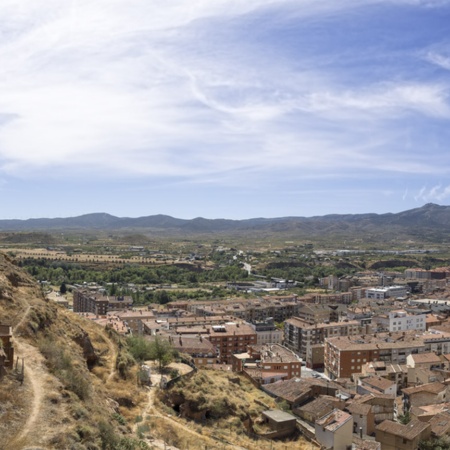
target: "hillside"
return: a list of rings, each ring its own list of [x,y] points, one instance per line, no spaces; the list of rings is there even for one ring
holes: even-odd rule
[[[264,236],[271,235],[294,236],[301,239],[338,238],[363,239],[368,242],[374,242],[400,239],[405,240],[412,239],[433,242],[447,242],[450,229],[450,206],[442,206],[430,203],[422,207],[394,214],[339,214],[311,217],[258,218],[243,220],[214,219],[196,218],[191,220],[179,219],[164,215],[158,215],[135,218],[120,218],[104,213],[97,213],[69,218],[14,220],[0,220],[0,231],[16,232],[37,231],[85,231],[93,230],[137,232],[157,236],[174,236],[232,234],[238,236]]]
[[[276,407],[274,401],[243,378],[224,371],[199,371],[187,381],[179,380],[170,391],[158,390],[161,375],[152,370],[152,388],[137,386],[137,366],[127,350],[128,346],[124,338],[57,305],[45,298],[40,288],[30,276],[18,269],[8,257],[0,253],[0,325],[12,326],[16,363],[0,381],[0,450],[114,450],[207,448],[212,449],[242,449],[255,450],[261,448],[261,442],[246,435],[246,422],[250,419],[257,428],[259,412],[270,407]],[[273,449],[306,448],[300,436],[293,441],[267,442]],[[199,419],[195,414],[185,414],[178,418],[178,410],[182,402],[189,406],[190,411],[200,411],[208,420]],[[170,367],[181,371],[187,367],[174,363]]]
[[[0,382],[0,448],[9,450],[33,448],[52,449],[64,449],[137,448],[138,442],[131,434],[131,428],[123,418],[127,415],[132,417],[140,410],[132,411],[146,397],[135,385],[135,375],[131,372],[122,378],[116,368],[122,356],[118,349],[119,338],[94,324],[84,320],[45,300],[38,285],[29,277],[17,269],[8,258],[0,254],[0,323],[12,325],[15,355],[18,359],[18,373],[24,363],[24,379],[22,384],[15,370],[10,370]]]

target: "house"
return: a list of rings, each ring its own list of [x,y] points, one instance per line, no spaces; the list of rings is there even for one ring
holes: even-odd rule
[[[140,309],[138,310],[131,310],[115,311],[112,313],[108,313],[108,315],[112,315],[119,318],[121,320],[129,327],[134,334],[142,335],[144,332],[144,328],[143,323],[148,320],[154,318],[153,312]]]
[[[358,378],[362,378],[376,376],[380,376],[393,382],[397,384],[397,389],[405,388],[407,387],[408,373],[408,366],[405,364],[392,364],[388,362],[382,361],[377,361],[375,362],[371,361],[366,363],[361,366],[361,373],[357,374],[353,374],[352,376],[356,383]]]
[[[445,378],[442,372],[432,372],[436,369],[443,369],[445,365],[445,358],[437,355],[433,352],[428,353],[408,355],[407,359],[408,371],[408,385],[425,384],[435,381],[440,381],[440,378]]]
[[[371,377],[361,378],[358,379],[357,392],[363,395],[372,392],[376,394],[381,393],[381,394],[394,395],[394,397],[397,393],[397,384],[394,382],[383,377],[375,376],[369,376]]]
[[[197,367],[213,365],[217,362],[216,350],[213,344],[202,336],[169,336],[168,338],[174,349],[179,352],[190,356]]]
[[[442,403],[447,400],[447,386],[439,382],[435,382],[408,388],[402,389],[403,395],[404,408],[407,412],[412,407],[417,407],[434,404]]]
[[[341,386],[331,381],[313,378],[294,378],[285,381],[281,381],[261,386],[261,389],[273,397],[287,401],[291,407],[293,409],[313,400],[321,395],[337,396],[335,395],[342,390]]]
[[[343,450],[347,450],[352,445],[353,425],[353,419],[352,415],[338,409],[334,409],[334,410],[317,420],[315,426],[316,439],[324,449]]]
[[[352,414],[353,420],[353,432],[362,435],[372,435],[375,430],[375,417],[374,413],[370,404],[360,403],[352,403],[346,408],[349,413]]]
[[[262,412],[264,422],[268,424],[273,431],[266,437],[275,438],[281,438],[289,436],[295,432],[296,428],[296,419],[293,415],[283,411],[279,410],[267,410]]]
[[[258,385],[272,383],[279,380],[288,380],[292,378],[301,376],[301,361],[292,351],[278,344],[268,344],[264,345],[249,345],[247,352],[240,354],[235,354],[231,356],[231,360],[233,371],[243,372]]]
[[[412,368],[417,368],[421,367],[421,368],[425,367],[429,369],[439,368],[443,368],[443,364],[440,357],[433,352],[417,354],[412,354],[407,356],[407,365]]]
[[[327,395],[321,395],[315,399],[297,408],[293,408],[293,412],[302,419],[310,423],[314,424],[319,418],[324,416],[335,409],[344,409],[345,405],[345,402],[336,397],[331,396]]]
[[[381,450],[417,450],[420,441],[429,439],[431,432],[431,425],[428,423],[422,422],[418,420],[413,420],[405,425],[395,422],[389,420],[385,420],[376,427],[376,439],[381,445]]]
[[[450,409],[450,403],[446,403],[432,404],[428,405],[418,406],[411,407],[409,411],[411,418],[419,420],[423,422],[428,422],[434,417],[444,413],[448,413]]]
[[[430,418],[429,423],[430,423],[432,436],[439,437],[450,434],[450,413],[448,410],[437,414]]]
[[[366,395],[360,396],[356,396],[355,398],[348,402],[348,406],[347,409],[349,410],[350,406],[356,404],[365,405],[369,405],[374,416],[375,424],[379,424],[385,420],[392,420],[395,415],[397,406],[396,405],[396,397],[392,395],[370,393]]]

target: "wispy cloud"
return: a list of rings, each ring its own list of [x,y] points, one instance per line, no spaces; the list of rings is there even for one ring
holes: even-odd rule
[[[435,52],[436,51],[431,51],[426,54],[426,59],[430,62],[444,69],[449,70],[450,70],[450,56],[447,56],[441,53]]]
[[[16,176],[40,176],[49,170],[67,176],[74,172],[99,177],[172,177],[199,181],[230,180],[234,170],[252,176],[284,171],[290,176],[332,176],[338,169],[343,176],[356,169],[424,173],[439,172],[443,167],[430,161],[424,163],[422,154],[415,148],[405,160],[403,153],[393,152],[399,132],[395,129],[411,117],[446,120],[450,117],[447,82],[417,79],[401,69],[396,80],[371,77],[353,86],[341,77],[338,67],[341,48],[333,49],[333,58],[323,66],[303,56],[307,43],[287,40],[274,44],[261,45],[255,35],[270,43],[271,34],[283,33],[283,24],[308,27],[323,19],[329,20],[362,7],[358,1],[286,1],[280,5],[268,0],[199,0],[194,2],[129,0],[99,1],[74,0],[66,3],[53,0],[16,2],[5,0],[0,6],[2,37],[0,44],[0,172]],[[403,5],[401,1],[369,1],[367,5]],[[435,55],[429,58],[444,68],[446,60]],[[386,155],[391,153],[390,164],[386,164]],[[406,2],[420,6],[423,2]]]
[[[428,189],[426,186],[422,187],[418,193],[415,197],[416,201],[417,200],[428,202],[436,201],[440,202],[450,200],[450,185],[445,186],[441,185],[436,185]]]

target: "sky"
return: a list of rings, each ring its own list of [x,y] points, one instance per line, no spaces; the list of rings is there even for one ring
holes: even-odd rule
[[[430,203],[450,204],[450,0],[16,0],[0,0],[0,219],[23,219],[43,217],[68,217],[101,211],[125,218],[162,214],[188,219],[195,217],[241,219],[257,217],[310,216],[332,214],[400,212]]]

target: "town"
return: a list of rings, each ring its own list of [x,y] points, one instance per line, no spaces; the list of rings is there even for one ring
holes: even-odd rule
[[[440,442],[448,442],[450,431],[448,384],[450,373],[450,267],[442,266],[428,269],[411,267],[401,270],[356,270],[341,276],[334,274],[317,278],[315,289],[298,289],[308,279],[296,280],[263,277],[224,283],[228,297],[213,299],[172,299],[162,304],[136,302],[137,285],[113,286],[123,292],[111,295],[111,283],[106,287],[94,281],[64,285],[64,292],[51,293],[52,300],[82,317],[125,336],[139,336],[151,341],[156,339],[165,340],[197,370],[219,370],[242,375],[286,408],[265,410],[262,418],[270,431],[264,435],[272,439],[280,439],[299,434],[321,449],[350,450],[376,450],[435,448]],[[0,359],[0,372],[14,360],[10,327],[1,326],[3,347]],[[185,409],[184,418],[192,420],[199,417]],[[172,402],[167,405],[179,411],[181,407]],[[255,432],[251,424],[247,424],[249,432]]]

